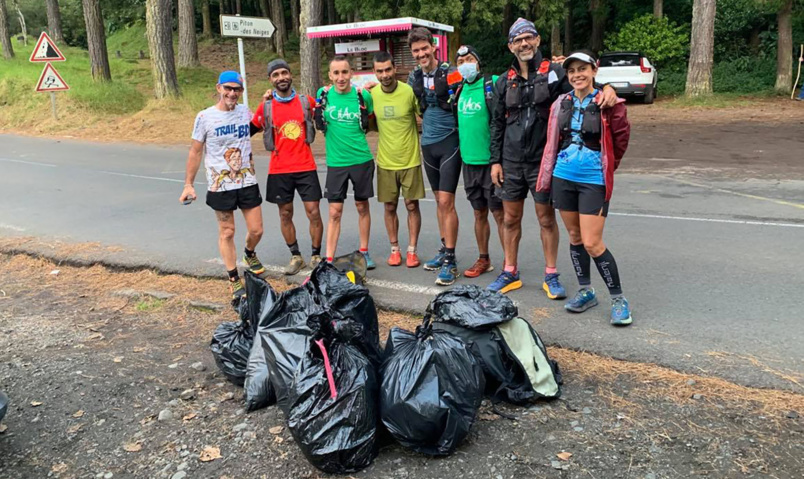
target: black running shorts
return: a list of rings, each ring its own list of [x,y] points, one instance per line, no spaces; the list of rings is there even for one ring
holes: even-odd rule
[[[359,164],[343,167],[328,167],[325,188],[325,197],[331,202],[343,202],[347,196],[348,185],[351,180],[355,201],[364,201],[374,196],[374,188],[373,184],[374,176],[374,160]]]
[[[238,209],[245,210],[260,206],[262,202],[262,198],[257,184],[249,186],[232,190],[214,192],[208,191],[206,197],[206,204],[216,211],[232,211]]]
[[[490,165],[477,165],[463,164],[463,174],[464,186],[467,197],[473,209],[479,211],[487,209],[494,210],[499,210],[503,208],[502,202],[494,193],[494,187],[491,180],[490,169]]]
[[[550,192],[536,192],[536,184],[539,172],[540,163],[536,162],[515,162],[503,160],[502,164],[503,174],[503,180],[502,187],[496,188],[496,195],[504,201],[517,201],[524,200],[530,192],[535,202],[541,204],[548,204],[550,201]]]
[[[585,215],[592,215],[606,217],[608,212],[609,202],[605,201],[606,190],[605,186],[585,183],[580,183],[559,178],[553,176],[551,190],[552,200],[555,208],[561,211],[567,211],[578,212]]]
[[[317,171],[313,171],[278,174],[269,174],[267,179],[265,201],[276,204],[284,204],[293,202],[296,190],[303,202],[308,202],[319,201],[322,197],[322,193]]]
[[[459,140],[457,131],[439,142],[434,144],[422,146],[423,161],[425,172],[431,187],[432,191],[442,191],[454,194],[457,189],[462,163],[459,148]]]

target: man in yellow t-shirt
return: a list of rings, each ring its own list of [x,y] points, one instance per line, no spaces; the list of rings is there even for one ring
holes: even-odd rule
[[[406,264],[408,268],[418,267],[420,263],[416,250],[417,241],[421,227],[421,217],[418,200],[425,196],[416,119],[418,112],[418,102],[410,86],[396,80],[396,68],[392,57],[388,52],[382,51],[375,54],[373,68],[379,83],[370,90],[372,96],[379,138],[377,156],[377,192],[378,200],[385,204],[385,223],[391,247],[391,254],[387,261],[390,266],[398,266],[402,264],[401,252],[398,239],[399,221],[397,214],[398,201],[401,190],[408,213],[409,244],[407,249]]]

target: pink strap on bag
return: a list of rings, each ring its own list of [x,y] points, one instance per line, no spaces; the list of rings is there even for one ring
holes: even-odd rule
[[[332,399],[337,399],[337,391],[335,386],[334,379],[330,362],[328,355],[323,343],[323,340],[316,340],[315,342],[321,351],[324,361],[325,370],[331,394]]]

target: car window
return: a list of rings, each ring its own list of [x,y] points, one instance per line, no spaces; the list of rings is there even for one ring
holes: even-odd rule
[[[602,55],[599,62],[599,67],[612,67],[635,66],[639,66],[639,55],[629,54],[622,54],[620,55],[615,54],[611,55]]]

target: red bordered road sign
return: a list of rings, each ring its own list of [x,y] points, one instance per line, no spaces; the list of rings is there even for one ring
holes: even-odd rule
[[[70,88],[50,63],[47,63],[37,83],[36,90],[38,92],[42,92],[65,91],[70,89]]]
[[[29,60],[31,62],[43,62],[66,61],[64,56],[46,32],[42,32],[38,40]]]

